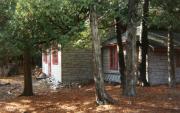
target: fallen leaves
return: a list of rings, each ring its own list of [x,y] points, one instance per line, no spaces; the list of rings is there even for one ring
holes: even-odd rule
[[[105,85],[108,92],[114,99],[118,100],[118,104],[116,105],[102,105],[98,106],[95,102],[95,93],[94,84],[90,84],[82,87],[83,88],[63,88],[57,89],[56,93],[50,89],[46,89],[49,87],[43,87],[41,83],[38,90],[38,87],[34,87],[35,93],[36,91],[35,96],[27,97],[13,97],[14,99],[10,98],[12,99],[4,100],[0,101],[0,109],[1,107],[0,113],[20,113],[24,112],[29,113],[74,113],[72,112],[79,113],[115,113],[180,113],[180,85],[179,85],[174,89],[170,89],[166,86],[165,85],[149,87],[137,87],[137,91],[138,95],[135,97],[125,97],[121,95],[121,93],[120,86],[113,86],[109,84]]]

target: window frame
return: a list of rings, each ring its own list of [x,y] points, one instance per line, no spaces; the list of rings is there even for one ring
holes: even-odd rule
[[[58,65],[59,60],[58,57],[58,50],[53,50],[52,53],[52,64],[54,65]]]
[[[114,46],[110,46],[109,49],[110,55],[109,53],[109,58],[110,62],[109,67],[110,70],[118,70],[118,58],[117,45],[112,45]]]
[[[47,52],[43,53],[43,62],[47,64],[47,53],[45,53]]]

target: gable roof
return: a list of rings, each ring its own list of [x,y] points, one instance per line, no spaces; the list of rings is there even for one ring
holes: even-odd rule
[[[117,44],[117,40],[116,36],[113,36],[109,38],[103,42],[102,41],[102,46],[113,45],[113,44]],[[126,42],[127,36],[126,38],[126,33],[123,33],[122,36],[122,42]]]
[[[168,35],[167,31],[149,31],[148,34],[149,46],[155,48],[163,48],[167,46],[167,38],[168,40],[167,33]],[[180,33],[173,33],[174,40],[174,44],[175,48],[180,48]],[[117,40],[115,35],[114,37],[112,37],[108,39],[102,43],[102,46],[105,46],[113,44],[117,44]],[[128,33],[124,33],[122,36],[122,41],[125,42],[126,42],[127,36],[126,38],[127,34]]]
[[[148,34],[149,44],[150,46],[155,47],[166,47],[167,45],[168,38],[167,35],[168,34],[167,31],[150,31]],[[180,33],[173,33],[174,41],[174,46],[176,47],[180,47]]]

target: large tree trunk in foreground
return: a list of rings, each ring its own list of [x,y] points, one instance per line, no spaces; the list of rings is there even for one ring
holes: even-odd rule
[[[125,83],[125,88],[123,90],[123,95],[128,96],[135,96],[136,94],[136,72],[137,68],[136,59],[136,27],[135,22],[136,14],[135,16],[136,12],[136,0],[129,0],[128,7],[128,23],[127,32],[128,32],[127,36],[126,53],[127,51],[126,58],[126,74],[125,72],[126,77],[124,78],[126,78]]]
[[[96,102],[99,104],[104,104],[113,103],[113,99],[106,93],[104,85],[104,80],[102,72],[102,67],[101,56],[100,39],[100,37],[98,35],[98,27],[96,11],[96,7],[94,4],[92,7],[91,5],[90,14],[90,24],[92,37],[93,45],[93,71],[95,84],[96,92]]]
[[[118,16],[116,19],[116,28],[117,38],[117,42],[119,49],[119,54],[118,52],[119,60],[118,58],[119,62],[119,68],[120,66],[119,71],[121,75],[121,83],[123,90],[125,86],[125,76],[126,78],[125,73],[125,65],[124,54],[123,50],[122,37],[123,29],[122,28],[123,26],[121,22],[120,23],[120,19]]]
[[[169,83],[169,87],[175,87],[176,84],[175,73],[174,58],[174,46],[173,39],[172,28],[170,27],[168,31],[168,48],[167,46],[168,50],[168,71],[169,79],[168,77],[169,81],[168,79]]]
[[[148,12],[149,4],[149,0],[144,0],[143,11],[142,27],[142,31],[141,44],[141,56],[140,71],[140,79],[143,84],[143,86],[149,86],[149,83],[147,82],[146,75],[147,68],[146,61],[147,57],[145,56],[147,56],[148,48],[148,24],[147,26],[148,22],[147,24],[148,18]]]
[[[26,46],[24,50],[23,57],[24,63],[23,61],[24,73],[24,90],[22,95],[25,96],[32,96],[33,94],[32,82],[31,69],[31,56],[30,47],[28,46]]]

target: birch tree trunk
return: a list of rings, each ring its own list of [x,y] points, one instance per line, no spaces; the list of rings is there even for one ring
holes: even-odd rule
[[[106,93],[104,85],[104,80],[102,72],[102,67],[101,56],[100,39],[99,35],[98,34],[98,27],[96,11],[96,5],[92,5],[90,8],[90,23],[92,39],[93,47],[93,72],[95,84],[96,92],[96,102],[99,104],[103,104],[114,103],[113,99]]]
[[[137,68],[136,59],[136,27],[135,22],[136,14],[135,16],[136,12],[136,0],[129,0],[128,7],[128,21],[127,32],[127,36],[126,53],[127,51],[126,58],[126,70],[125,77],[126,75],[125,79],[126,77],[125,84],[125,88],[123,90],[123,95],[128,96],[135,96],[136,94],[136,72]]]
[[[149,86],[149,83],[147,82],[146,75],[146,70],[147,72],[146,67],[147,69],[146,61],[147,57],[145,56],[147,56],[148,48],[148,27],[147,23],[148,19],[148,12],[149,4],[149,0],[144,0],[143,9],[143,13],[142,26],[142,30],[141,45],[141,56],[140,71],[140,79],[143,84],[143,86]]]
[[[32,96],[33,94],[32,82],[31,67],[31,57],[30,46],[27,45],[24,50],[23,57],[24,63],[23,61],[24,73],[24,90],[22,94],[22,96]]]
[[[169,83],[169,87],[173,88],[173,86],[174,88],[176,84],[175,73],[174,58],[174,45],[173,38],[172,29],[173,28],[169,27],[168,32],[168,48],[167,46],[168,50],[168,72],[169,78],[168,79]]]

